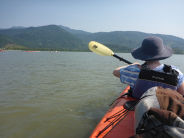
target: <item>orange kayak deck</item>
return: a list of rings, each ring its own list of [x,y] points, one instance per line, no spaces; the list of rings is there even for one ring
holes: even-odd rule
[[[134,135],[134,111],[129,111],[125,109],[124,109],[123,105],[128,101],[134,100],[133,98],[129,97],[120,97],[124,94],[127,93],[130,88],[129,85],[121,94],[120,96],[113,104],[96,127],[90,137],[91,138],[127,138]]]

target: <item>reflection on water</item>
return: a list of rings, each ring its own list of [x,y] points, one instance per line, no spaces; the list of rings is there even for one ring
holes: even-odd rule
[[[122,85],[112,74],[112,70],[117,67],[125,64],[111,57],[105,57],[86,52],[59,52],[55,53],[51,52],[35,52],[9,51],[7,52],[0,53],[0,131],[0,137],[9,137],[13,138],[28,137],[41,137],[48,138],[53,137],[57,138],[66,137],[84,138],[89,136],[91,132],[108,108],[108,105],[118,96],[125,86]],[[171,58],[164,61],[168,64],[171,63],[180,67],[180,68],[184,73],[184,66],[179,62],[183,55],[175,55]],[[135,61],[130,54],[122,54],[118,54],[131,61]]]

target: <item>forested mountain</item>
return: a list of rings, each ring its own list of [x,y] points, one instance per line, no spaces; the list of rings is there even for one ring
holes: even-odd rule
[[[84,45],[81,40],[72,34],[61,28],[55,25],[48,25],[50,26],[33,27],[17,29],[8,29],[0,30],[0,47],[6,47],[7,45],[14,44],[24,46],[31,49],[44,49],[63,50],[72,50],[85,49]]]
[[[134,31],[119,31],[107,32],[89,33],[90,32],[82,33],[81,32],[77,33],[76,30],[71,29],[67,28],[68,31],[73,34],[77,37],[84,41],[86,43],[87,43],[92,40],[94,40],[102,43],[113,49],[114,51],[119,52],[129,52],[134,48],[138,47],[141,45],[142,41],[145,37],[152,36],[157,36],[162,38],[164,42],[164,44],[174,49],[175,53],[184,53],[184,39],[175,36],[160,34],[156,34],[146,33]],[[64,27],[63,29],[65,29]]]
[[[177,37],[169,35],[157,34],[152,34],[140,32],[132,31],[123,31],[103,32],[93,33],[82,31],[84,30],[79,30],[71,29],[67,27],[59,25],[60,26],[54,25],[47,25],[49,26],[31,27],[27,28],[21,27],[15,27],[8,29],[1,29],[0,32],[0,47],[2,48],[13,49],[29,49],[52,50],[61,50],[84,51],[88,51],[88,45],[89,41],[93,41],[92,40],[100,42],[104,44],[113,49],[113,51],[118,52],[130,52],[132,49],[140,46],[142,41],[145,37],[155,35],[161,37],[164,41],[165,44],[173,48],[176,54],[177,53],[184,53],[184,39]]]

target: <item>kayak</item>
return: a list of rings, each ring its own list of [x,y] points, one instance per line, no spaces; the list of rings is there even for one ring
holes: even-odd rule
[[[130,88],[130,86],[127,86],[120,95],[114,102],[110,107],[110,108],[98,124],[92,133],[90,137],[91,138],[127,138],[134,135],[134,111],[127,110],[124,106],[126,102],[135,100],[134,98],[127,96],[121,96],[128,92],[128,91]]]
[[[39,51],[23,51],[26,52],[41,52]]]

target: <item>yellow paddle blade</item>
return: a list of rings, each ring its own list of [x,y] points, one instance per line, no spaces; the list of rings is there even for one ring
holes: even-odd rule
[[[88,44],[90,45],[88,46],[91,51],[103,56],[113,56],[114,54],[114,52],[110,49],[102,44],[99,43],[94,41],[92,41]]]

